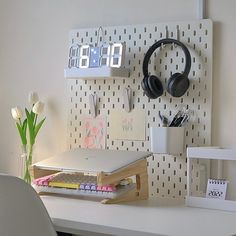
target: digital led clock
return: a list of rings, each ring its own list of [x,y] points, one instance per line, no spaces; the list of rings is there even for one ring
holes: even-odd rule
[[[69,60],[68,67],[71,68],[85,68],[106,67],[112,67],[119,68],[123,66],[124,65],[125,43],[113,43],[109,44],[103,44],[99,47],[94,47],[91,45],[86,44],[86,45],[73,44],[70,48],[69,53]]]

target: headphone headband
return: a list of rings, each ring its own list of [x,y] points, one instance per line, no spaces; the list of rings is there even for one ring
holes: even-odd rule
[[[151,57],[154,51],[158,48],[163,45],[170,44],[174,43],[175,44],[181,47],[185,55],[185,66],[183,74],[187,77],[190,71],[191,65],[191,57],[189,51],[185,45],[179,41],[174,39],[166,38],[167,39],[162,39],[153,44],[148,50],[145,55],[143,62],[143,74],[145,77],[149,75],[148,68],[148,64]]]

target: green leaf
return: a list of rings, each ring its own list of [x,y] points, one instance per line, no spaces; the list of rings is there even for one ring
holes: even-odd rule
[[[34,123],[34,116],[29,113],[29,112],[25,107],[25,111],[27,119],[28,127],[29,129],[30,143],[32,146],[35,142],[35,137],[34,126],[33,121]]]
[[[25,136],[23,131],[23,127],[21,127],[19,123],[16,122],[16,125],[20,135],[23,146],[24,145],[28,144],[27,143],[26,136]]]
[[[22,128],[22,129],[26,135],[27,123],[27,118],[26,118],[23,123]]]
[[[33,126],[34,125],[35,115],[36,115],[32,110],[30,113],[31,118],[33,122]]]
[[[38,123],[35,127],[35,139],[37,135],[44,122],[46,118],[46,117]]]
[[[27,142],[27,118],[26,118],[23,123],[22,128],[23,133],[26,144]]]

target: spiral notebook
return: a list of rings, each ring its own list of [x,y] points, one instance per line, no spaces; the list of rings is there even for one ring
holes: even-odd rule
[[[206,197],[209,198],[220,199],[225,200],[226,196],[227,186],[228,182],[227,180],[213,179],[208,179],[207,189],[206,193]]]

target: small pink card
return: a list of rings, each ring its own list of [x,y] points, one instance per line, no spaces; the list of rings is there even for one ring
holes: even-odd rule
[[[82,120],[81,130],[82,132],[82,142],[81,146],[82,148],[86,148],[105,149],[106,145],[106,118],[103,116],[98,116],[95,118],[94,118],[90,116],[85,116]]]

